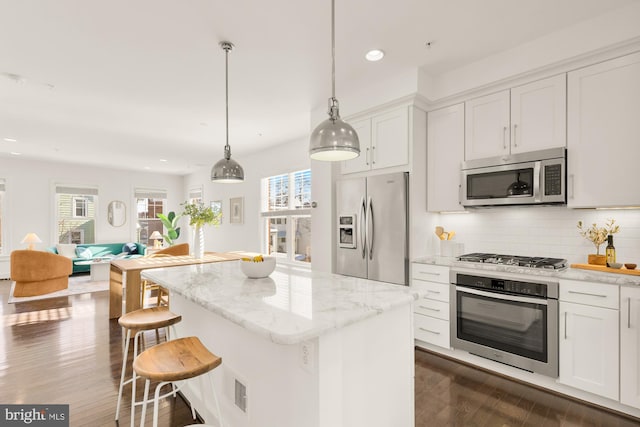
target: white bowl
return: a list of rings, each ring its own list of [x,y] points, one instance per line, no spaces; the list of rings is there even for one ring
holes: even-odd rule
[[[267,277],[274,271],[276,264],[276,258],[272,256],[263,256],[263,261],[259,262],[240,260],[240,266],[243,273],[249,278],[263,278]]]

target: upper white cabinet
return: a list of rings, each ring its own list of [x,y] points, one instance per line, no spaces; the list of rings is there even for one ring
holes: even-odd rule
[[[566,76],[562,74],[468,101],[465,104],[465,159],[467,160],[526,152],[566,146]]]
[[[463,103],[428,112],[427,153],[427,211],[464,211],[460,201],[460,175],[461,164],[464,159],[464,117],[465,107]]]
[[[640,289],[636,288],[622,287],[620,291],[620,401],[621,403],[638,408],[640,408],[640,293]]]
[[[392,167],[408,165],[410,149],[409,132],[409,106],[404,106],[388,111],[372,115],[371,117],[349,123],[354,127],[359,137],[361,151],[360,156],[354,159],[342,162],[342,173],[345,174]]]
[[[509,90],[500,92],[465,102],[465,159],[469,160],[508,154],[510,149],[509,134],[510,121],[509,102]]]
[[[603,62],[568,73],[568,155],[568,206],[577,208],[590,207],[609,207],[640,206],[640,192],[632,189],[628,184],[640,182],[640,169],[637,162],[640,157],[640,52]]]

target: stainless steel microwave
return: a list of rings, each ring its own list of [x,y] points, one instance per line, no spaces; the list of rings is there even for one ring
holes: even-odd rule
[[[566,148],[558,148],[532,152],[467,161],[462,164],[461,197],[461,205],[468,207],[515,205],[550,204],[566,204]]]

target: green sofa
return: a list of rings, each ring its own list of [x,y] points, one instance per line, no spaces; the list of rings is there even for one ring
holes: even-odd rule
[[[76,261],[85,261],[97,258],[132,258],[144,256],[146,252],[146,245],[139,243],[133,243],[136,249],[133,254],[125,252],[124,246],[130,243],[96,243],[94,244],[77,244],[73,251],[74,257],[71,258],[73,265],[73,274],[77,273],[90,271],[90,265],[77,265]],[[57,246],[47,247],[46,251],[59,254]]]

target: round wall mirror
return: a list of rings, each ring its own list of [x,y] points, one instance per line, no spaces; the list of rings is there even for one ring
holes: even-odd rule
[[[111,201],[108,206],[108,221],[111,226],[115,227],[119,227],[125,224],[126,220],[126,207],[124,202],[120,201]]]

